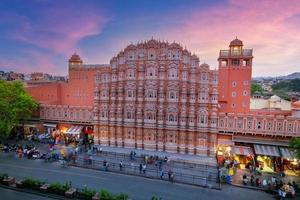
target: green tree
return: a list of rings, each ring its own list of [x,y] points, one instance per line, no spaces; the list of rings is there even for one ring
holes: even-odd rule
[[[300,138],[292,138],[289,143],[289,147],[295,155],[297,159],[300,159]]]
[[[259,92],[262,96],[263,92],[263,89],[261,85],[254,83],[252,83],[251,86],[251,95],[253,96],[255,92]]]
[[[23,122],[31,117],[32,112],[37,109],[38,105],[36,101],[34,101],[32,97],[27,93],[23,86],[21,82],[16,81],[12,82],[4,81],[0,81],[0,137],[6,137],[10,134],[12,129],[17,126],[21,122]]]

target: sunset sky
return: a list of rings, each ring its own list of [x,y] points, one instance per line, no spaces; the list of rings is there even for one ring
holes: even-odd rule
[[[63,75],[67,75],[67,59],[76,51],[82,58],[85,63],[94,64],[109,63],[110,59],[129,44],[153,38],[162,40],[175,41],[198,55],[201,62],[206,62],[213,68],[217,68],[217,58],[220,49],[227,49],[230,41],[237,37],[243,41],[245,48],[253,48],[254,54],[253,76],[265,76],[284,75],[300,70],[300,0],[239,0],[217,1],[183,0],[112,0],[106,1],[94,0],[0,0],[0,69],[28,73],[37,71]]]

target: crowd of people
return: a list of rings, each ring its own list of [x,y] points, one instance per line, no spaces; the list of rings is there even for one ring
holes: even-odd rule
[[[18,144],[14,144],[4,143],[3,145],[1,141],[0,144],[0,150],[1,150],[6,153],[11,152],[13,152],[20,158],[36,159],[41,158],[42,155],[34,145],[30,144],[23,144],[25,145]]]
[[[255,177],[252,173],[249,178],[245,173],[242,178],[242,181],[244,185],[248,185],[252,186],[261,187],[271,190],[275,190],[278,191],[278,197],[279,195],[280,199],[284,199],[286,196],[293,197],[291,198],[295,197],[298,186],[295,181],[286,183],[285,183],[274,176],[267,178],[266,177],[261,179],[259,177]]]

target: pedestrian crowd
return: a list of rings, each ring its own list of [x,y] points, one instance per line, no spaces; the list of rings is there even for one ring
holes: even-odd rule
[[[252,186],[261,187],[272,190],[276,190],[278,194],[279,199],[285,199],[286,196],[294,198],[296,194],[296,190],[298,189],[298,186],[294,180],[292,183],[288,182],[289,183],[285,183],[281,180],[279,180],[274,176],[273,176],[270,178],[263,178],[262,181],[259,177],[255,177],[252,173],[249,178],[245,173],[242,178],[243,185],[248,185]]]

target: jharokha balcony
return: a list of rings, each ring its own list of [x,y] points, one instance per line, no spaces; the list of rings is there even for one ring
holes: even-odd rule
[[[239,133],[259,135],[279,136],[288,137],[300,137],[300,122],[299,118],[297,118],[290,116],[261,115],[257,115],[245,114],[246,115],[240,114],[239,115],[231,114],[226,115],[223,113],[219,113],[218,128],[219,132],[228,133]]]

